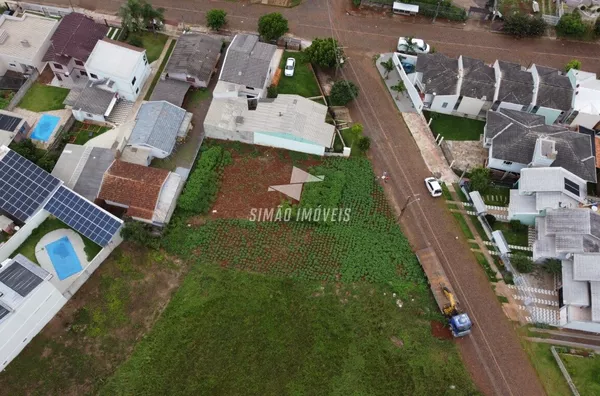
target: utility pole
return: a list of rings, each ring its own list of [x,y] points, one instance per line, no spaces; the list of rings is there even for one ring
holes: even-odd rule
[[[441,4],[441,0],[438,0],[435,13],[432,21],[432,24],[435,23],[436,19],[438,15],[440,6]]]
[[[420,200],[420,198],[418,198],[420,194],[409,195],[403,207],[401,208],[400,213],[397,219],[399,221],[404,213],[406,208],[411,204]]]

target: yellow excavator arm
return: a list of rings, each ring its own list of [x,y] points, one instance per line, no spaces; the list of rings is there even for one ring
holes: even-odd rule
[[[455,298],[453,294],[446,286],[442,286],[445,295],[449,302],[450,303],[445,306],[444,305],[443,311],[445,315],[450,316],[454,315],[457,311],[457,303]]]

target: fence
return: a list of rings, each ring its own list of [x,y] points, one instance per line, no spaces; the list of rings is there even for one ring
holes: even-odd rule
[[[25,11],[29,11],[37,13],[42,14],[49,17],[61,17],[69,14],[74,11],[70,8],[65,8],[53,6],[27,3],[11,1],[7,1],[6,3],[11,10],[16,11],[22,10]]]
[[[563,363],[554,346],[551,347],[551,352],[557,363],[559,367],[559,368],[568,384],[570,388],[572,393],[574,396],[578,396],[580,395],[572,380],[572,379]]]
[[[9,103],[6,109],[8,111],[12,111],[19,103],[31,87],[39,77],[39,71],[35,70],[34,71],[13,97]]]

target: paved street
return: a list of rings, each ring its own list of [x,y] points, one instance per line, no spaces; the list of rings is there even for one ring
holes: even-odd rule
[[[473,334],[469,338],[456,340],[464,361],[480,390],[487,395],[542,395],[544,392],[536,374],[520,344],[518,337],[506,317],[483,271],[474,258],[455,221],[441,200],[428,197],[422,181],[429,173],[415,143],[373,64],[372,55],[392,50],[399,35],[412,35],[427,39],[438,51],[453,55],[461,54],[479,58],[489,62],[499,58],[527,65],[531,62],[562,68],[570,59],[576,58],[582,61],[584,70],[600,73],[600,46],[596,44],[544,39],[532,40],[517,40],[483,30],[472,30],[437,24],[413,24],[409,18],[376,16],[352,16],[345,14],[351,0],[305,0],[301,6],[291,9],[282,9],[229,1],[155,0],[153,5],[167,8],[166,17],[192,24],[204,22],[204,11],[214,8],[227,9],[231,29],[255,30],[257,17],[267,12],[280,11],[290,20],[291,33],[301,37],[334,36],[345,46],[350,60],[342,73],[343,77],[354,81],[360,88],[361,94],[351,109],[353,119],[363,123],[367,134],[373,139],[371,155],[377,174],[388,171],[392,181],[384,186],[391,203],[399,210],[409,197],[420,193],[420,200],[409,206],[402,218],[402,225],[415,250],[431,245],[436,249],[463,306],[475,323]],[[116,11],[121,1],[72,0],[73,5],[96,10]],[[68,5],[68,0],[51,0],[50,3]]]

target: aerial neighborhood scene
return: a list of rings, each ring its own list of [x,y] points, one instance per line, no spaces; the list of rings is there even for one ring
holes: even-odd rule
[[[0,7],[0,396],[31,395],[522,395],[577,396],[600,395],[600,149],[600,4],[595,0],[169,0],[33,0],[29,2],[5,1]]]

